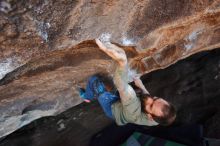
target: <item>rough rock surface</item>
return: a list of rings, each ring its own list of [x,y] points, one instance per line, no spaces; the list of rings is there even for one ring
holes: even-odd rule
[[[191,123],[202,124],[204,128],[204,137],[220,138],[220,129],[219,125],[220,119],[220,109],[219,105],[220,101],[220,92],[219,88],[220,84],[220,49],[216,49],[208,52],[204,52],[194,55],[171,66],[165,69],[155,71],[145,75],[142,77],[148,90],[154,95],[163,97],[175,104],[178,109],[178,115],[176,123],[177,125]],[[0,146],[68,146],[84,146],[88,144],[94,134],[98,132],[97,137],[100,135],[107,135],[100,132],[99,131],[111,123],[113,123],[104,114],[98,103],[95,101],[89,104],[85,103],[76,106],[54,117],[47,117],[39,119],[9,135],[0,141]],[[101,145],[109,145],[107,141]],[[148,127],[141,127],[147,129]]]
[[[51,115],[55,115],[81,102],[74,88],[77,84],[81,85],[85,85],[86,78],[93,73],[106,71],[111,74],[113,67],[113,62],[104,53],[100,52],[92,40],[101,35],[111,37],[111,41],[123,46],[134,46],[132,47],[124,47],[128,53],[131,52],[130,58],[132,67],[142,74],[161,68],[164,68],[173,63],[192,54],[205,50],[214,49],[220,47],[220,0],[197,0],[193,1],[187,0],[182,1],[166,0],[162,2],[158,0],[83,0],[76,1],[74,0],[62,1],[42,0],[26,0],[20,1],[10,0],[1,0],[0,6],[0,80],[0,119],[0,137],[8,134],[20,127],[39,117]]]
[[[85,86],[85,81],[89,76],[98,72],[105,72],[110,73],[113,66],[112,60],[104,59],[108,57],[96,48],[94,48],[94,43],[92,44],[87,43],[87,46],[79,45],[74,48],[54,52],[34,59],[6,76],[1,82],[2,86],[0,86],[0,97],[1,101],[0,106],[0,114],[1,112],[0,121],[0,132],[1,136],[6,135],[36,119],[45,116],[56,115],[63,111],[82,102],[78,95],[76,88],[79,86]]]

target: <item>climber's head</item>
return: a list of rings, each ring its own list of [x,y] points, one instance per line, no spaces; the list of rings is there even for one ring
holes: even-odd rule
[[[176,116],[176,111],[173,105],[169,103],[165,100],[161,98],[155,97],[153,97],[147,94],[143,95],[142,94],[141,100],[142,108],[143,112],[145,112],[149,118],[153,120],[162,125],[169,125],[175,120]]]

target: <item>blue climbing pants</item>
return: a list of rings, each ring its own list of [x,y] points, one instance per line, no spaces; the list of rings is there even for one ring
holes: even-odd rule
[[[101,106],[106,116],[107,116],[112,119],[114,119],[112,114],[111,105],[118,100],[119,100],[119,97],[115,95],[110,92],[106,91],[104,83],[102,82],[98,76],[93,76],[89,78],[85,91],[85,98],[91,100],[95,99],[97,98],[99,103]]]

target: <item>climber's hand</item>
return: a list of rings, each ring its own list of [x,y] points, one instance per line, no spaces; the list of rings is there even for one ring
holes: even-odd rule
[[[127,58],[124,50],[121,48],[115,45],[110,42],[102,41],[101,40],[97,38],[98,39],[95,39],[96,42],[100,49],[103,51],[109,56],[119,63],[119,65],[124,66],[128,65],[127,64]]]

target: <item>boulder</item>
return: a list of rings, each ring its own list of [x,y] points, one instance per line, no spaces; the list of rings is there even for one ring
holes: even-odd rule
[[[184,1],[166,0],[162,2],[158,0],[83,0],[53,1],[49,0],[41,1],[10,1],[2,0],[0,4],[0,90],[0,137],[7,135],[21,127],[40,117],[52,115],[56,115],[82,102],[77,93],[76,86],[84,86],[88,77],[93,74],[99,72],[103,72],[112,75],[114,68],[114,63],[109,57],[99,50],[97,46],[94,42],[94,39],[100,36],[109,37],[111,41],[125,49],[130,61],[130,67],[142,75],[158,69],[162,69],[184,58],[201,51],[215,49],[220,47],[220,0],[198,0],[192,1],[188,0]]]

